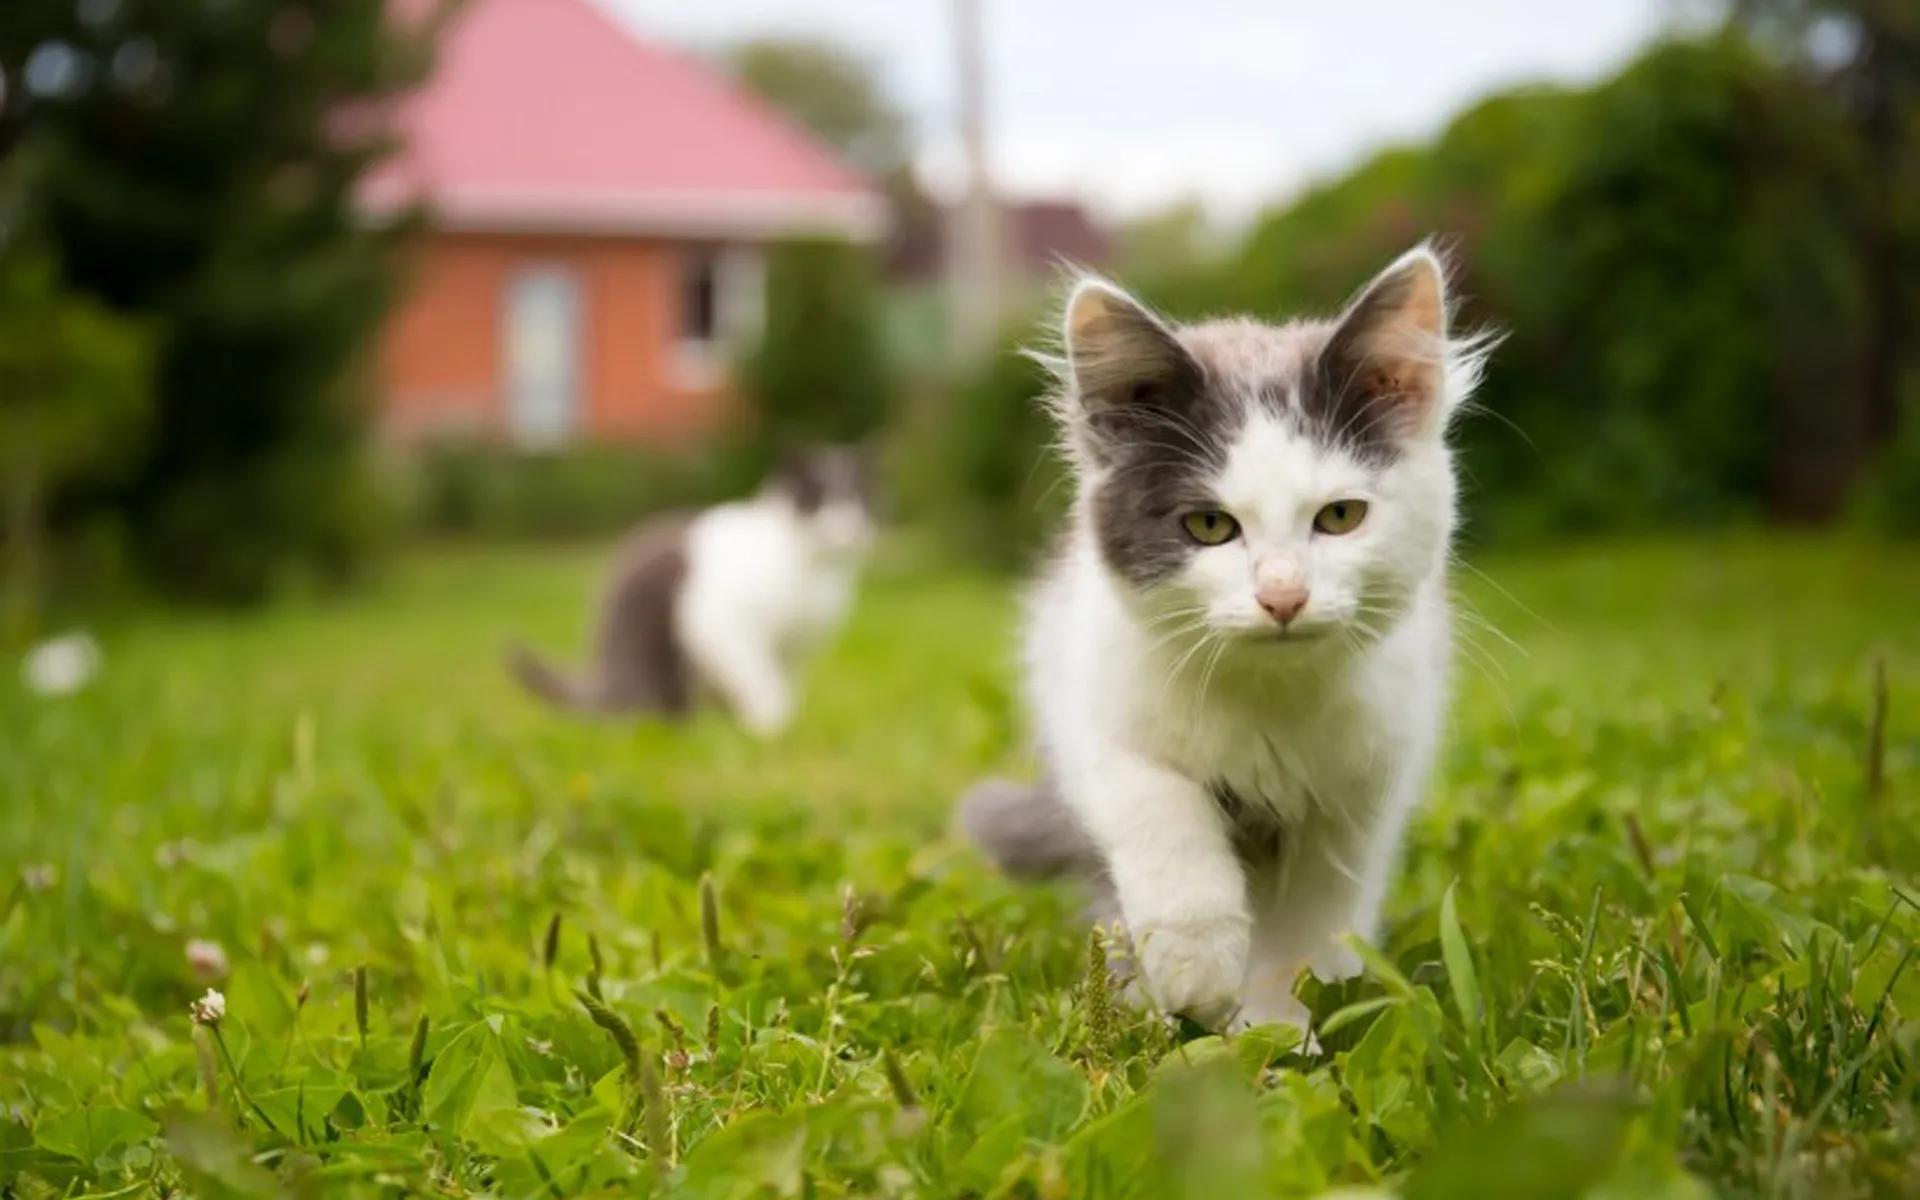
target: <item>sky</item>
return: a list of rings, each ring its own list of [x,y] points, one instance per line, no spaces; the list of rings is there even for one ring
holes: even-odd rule
[[[1135,216],[1191,199],[1229,223],[1357,162],[1382,145],[1429,136],[1478,96],[1515,84],[1541,80],[1586,81],[1602,77],[1682,18],[1685,0],[1064,0],[982,0],[991,163],[996,186],[1014,197],[1077,197],[1108,218]],[[639,32],[704,50],[749,36],[797,34],[830,39],[865,55],[910,120],[920,174],[939,192],[964,180],[957,130],[951,0],[596,0]]]

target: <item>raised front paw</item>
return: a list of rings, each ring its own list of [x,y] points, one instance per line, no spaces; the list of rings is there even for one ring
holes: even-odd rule
[[[1228,1032],[1235,1033],[1262,1026],[1278,1025],[1290,1027],[1300,1032],[1299,1052],[1309,1055],[1319,1054],[1319,1044],[1311,1030],[1311,1014],[1305,1005],[1291,995],[1263,995],[1257,993],[1251,995],[1229,1023]]]
[[[741,722],[750,733],[763,740],[774,738],[785,730],[792,718],[792,705],[784,695],[769,695],[752,698],[741,706],[739,714]]]
[[[1357,977],[1363,972],[1363,963],[1359,955],[1345,943],[1344,938],[1333,941],[1313,955],[1307,962],[1307,967],[1316,978],[1327,983],[1333,983]]]
[[[1241,988],[1249,954],[1249,925],[1244,919],[1224,917],[1145,926],[1136,941],[1136,951],[1149,993],[1166,1012],[1183,1015],[1209,1028],[1222,1028],[1241,1005]]]

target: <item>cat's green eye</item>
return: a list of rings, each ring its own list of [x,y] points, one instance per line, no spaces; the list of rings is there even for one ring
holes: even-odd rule
[[[1215,510],[1203,510],[1186,514],[1182,519],[1182,526],[1191,538],[1203,545],[1218,545],[1232,540],[1240,531],[1236,521],[1226,513]]]
[[[1314,529],[1321,533],[1338,536],[1351,532],[1361,524],[1368,512],[1368,503],[1362,500],[1351,499],[1332,502],[1321,508],[1314,518]]]

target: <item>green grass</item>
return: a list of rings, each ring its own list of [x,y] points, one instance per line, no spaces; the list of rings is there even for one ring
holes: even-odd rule
[[[597,552],[448,549],[415,555],[367,594],[237,619],[157,614],[106,629],[107,675],[71,701],[38,702],[0,681],[0,1195],[433,1191],[531,1197],[656,1190],[688,1195],[1307,1195],[1342,1186],[1426,1197],[1913,1195],[1919,1190],[1920,920],[1920,559],[1868,546],[1811,542],[1590,546],[1480,562],[1460,590],[1516,647],[1467,622],[1450,748],[1366,978],[1334,990],[1305,985],[1326,1052],[1307,1058],[1276,1032],[1220,1042],[1115,1006],[1065,889],[1020,889],[997,879],[944,832],[950,798],[976,774],[1019,764],[1007,587],[894,555],[878,566],[853,625],[816,672],[800,726],[764,747],[710,717],[683,731],[563,721],[517,696],[498,669],[498,647],[515,634],[574,655]],[[189,1024],[189,938],[217,940],[231,960],[217,1042]],[[1866,785],[1875,656],[1890,680],[1882,792]]]

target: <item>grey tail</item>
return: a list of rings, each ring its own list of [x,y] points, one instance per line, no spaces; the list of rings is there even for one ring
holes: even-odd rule
[[[1102,864],[1097,849],[1076,816],[1051,786],[990,777],[974,785],[961,799],[956,819],[959,827],[1003,872],[1017,879],[1036,880],[1065,875],[1088,877],[1098,874]]]
[[[507,666],[526,689],[553,704],[568,709],[592,711],[599,707],[594,691],[585,682],[567,675],[527,649],[516,644],[509,647],[506,653]]]

